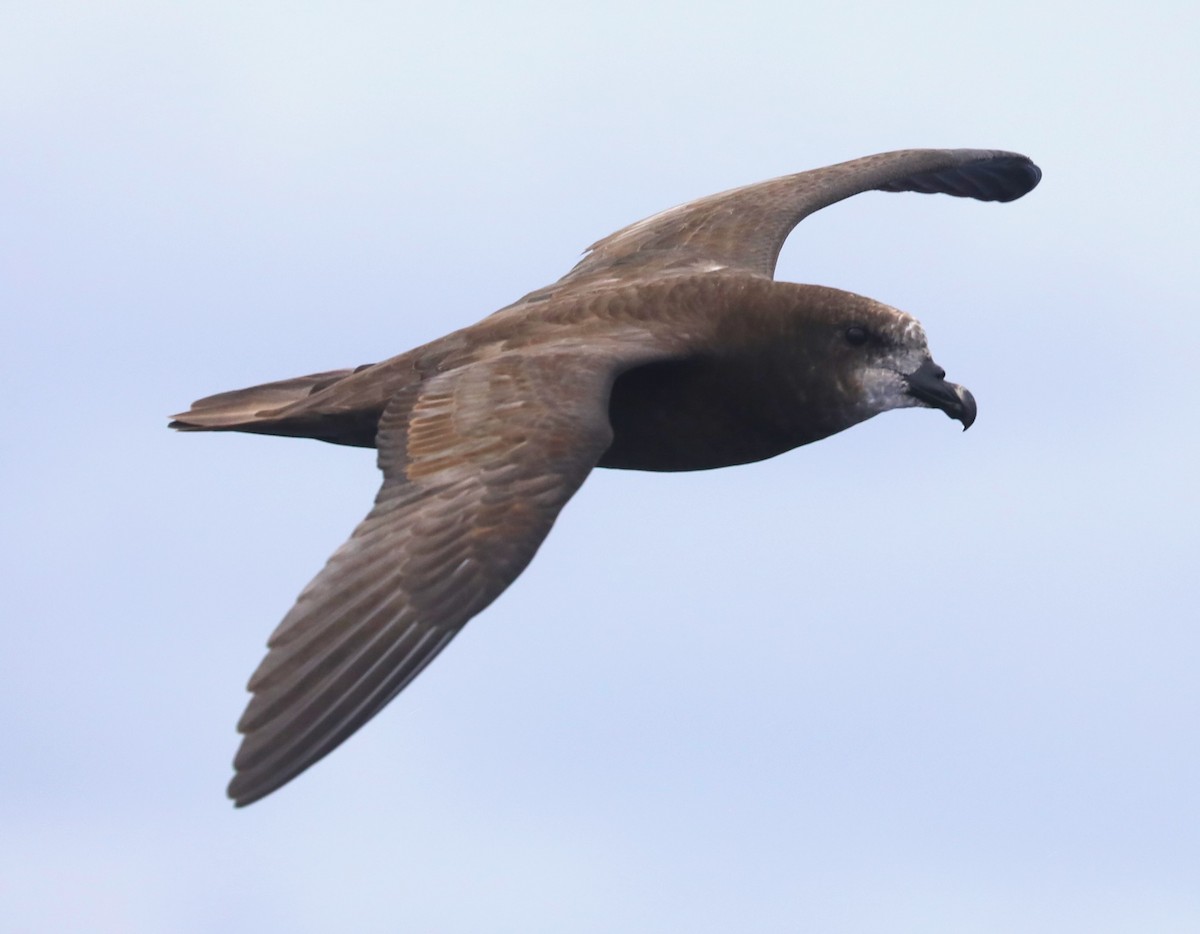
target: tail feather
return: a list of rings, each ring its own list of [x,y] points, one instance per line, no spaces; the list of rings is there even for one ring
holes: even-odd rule
[[[272,421],[280,410],[300,401],[354,373],[354,368],[319,373],[216,394],[195,401],[187,412],[173,415],[169,427],[182,431],[253,430],[262,423]]]

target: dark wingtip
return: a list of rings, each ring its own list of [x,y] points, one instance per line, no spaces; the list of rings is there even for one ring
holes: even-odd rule
[[[249,782],[245,773],[239,771],[229,782],[226,791],[226,795],[232,802],[235,808],[241,809],[258,801],[277,789],[278,785],[264,785],[260,782],[256,784]]]
[[[1032,191],[1041,181],[1042,173],[1041,168],[1025,156],[1011,156],[996,161],[996,165],[986,167],[997,180],[996,196],[990,200],[1005,202],[1015,200]]]
[[[916,173],[880,186],[880,190],[891,192],[915,191],[921,193],[938,193],[984,201],[1009,202],[1018,199],[1033,190],[1041,182],[1042,170],[1027,156],[1014,153],[981,153],[980,157],[951,167]]]

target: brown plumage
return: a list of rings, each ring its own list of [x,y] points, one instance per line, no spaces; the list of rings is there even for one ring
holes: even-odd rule
[[[225,430],[296,436],[376,448],[384,480],[373,509],[305,590],[269,640],[269,651],[249,683],[253,696],[238,726],[244,736],[228,793],[240,806],[255,801],[286,783],[349,737],[413,679],[471,618],[499,595],[527,566],[563,506],[595,466],[649,470],[703,469],[759,460],[830,435],[891,407],[936,406],[969,427],[975,416],[975,400],[932,362],[918,321],[872,299],[833,289],[772,281],[781,244],[797,222],[820,208],[865,190],[937,192],[988,201],[1010,201],[1032,190],[1042,174],[1026,156],[969,150],[913,150],[882,154],[736,189],[670,209],[604,238],[563,278],[469,327],[381,363],[276,382],[201,399],[170,424],[180,430]]]

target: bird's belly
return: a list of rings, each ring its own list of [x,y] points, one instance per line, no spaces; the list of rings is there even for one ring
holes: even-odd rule
[[[609,404],[609,417],[614,439],[597,466],[654,471],[679,471],[709,469],[764,460],[829,433],[808,431],[779,415],[779,400],[746,391],[746,381],[729,379],[727,374],[689,362],[654,364],[625,373],[615,382]]]
[[[635,435],[618,434],[598,463],[598,467],[651,471],[689,471],[710,469],[748,463],[769,458],[791,449],[794,445],[751,443],[710,434],[673,430],[673,425],[664,425],[650,436],[640,432]]]

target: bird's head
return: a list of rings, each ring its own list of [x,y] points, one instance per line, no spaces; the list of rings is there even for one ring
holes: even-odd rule
[[[931,357],[923,327],[913,316],[869,298],[837,290],[811,287],[817,294],[816,308],[806,324],[805,342],[816,351],[825,372],[835,374],[835,388],[858,422],[894,408],[915,407],[938,408],[968,428],[975,420],[977,409],[973,395],[964,387],[947,381],[945,371]]]

